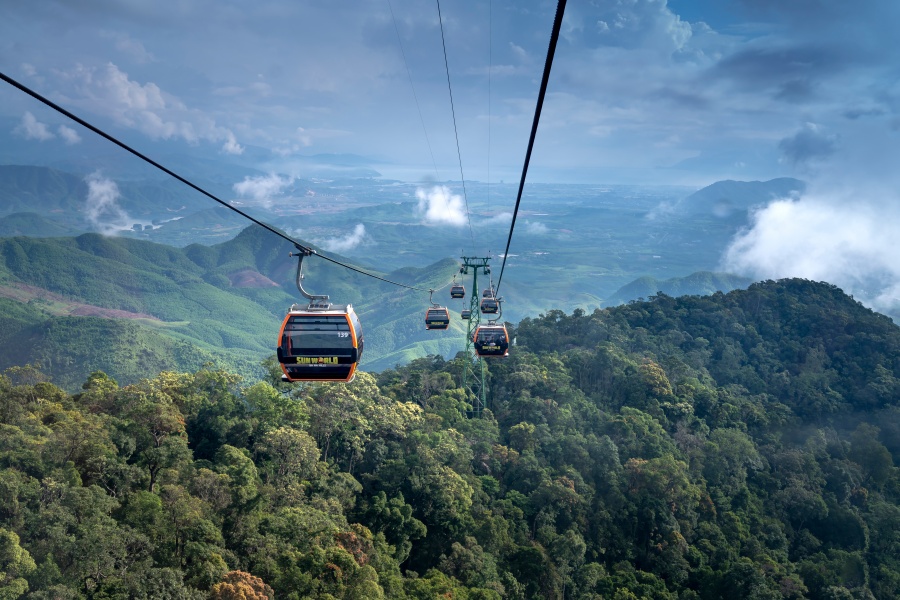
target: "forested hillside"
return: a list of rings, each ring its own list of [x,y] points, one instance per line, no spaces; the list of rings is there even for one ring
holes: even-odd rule
[[[288,307],[301,299],[295,283],[297,259],[289,256],[294,247],[254,225],[230,241],[212,246],[193,244],[181,249],[145,241],[86,234],[80,236],[43,239],[18,237],[0,240],[0,343],[0,369],[37,362],[63,388],[74,392],[93,370],[103,370],[123,383],[133,383],[162,369],[193,370],[211,360],[216,366],[254,379],[263,376],[258,364],[274,351],[278,329]],[[462,347],[464,325],[456,319],[450,332],[426,332],[422,320],[428,296],[421,292],[414,294],[315,258],[304,263],[307,288],[314,293],[328,292],[336,304],[352,303],[365,323],[366,345],[363,368],[389,367],[407,358],[433,353],[450,356]],[[445,287],[459,266],[450,258],[422,268],[404,268],[387,275],[403,283],[424,289]]]
[[[590,313],[554,311],[511,328],[516,341],[508,359],[490,361],[490,409],[482,419],[466,419],[466,397],[456,385],[460,359],[425,358],[375,376],[362,372],[352,384],[283,387],[274,374],[268,382],[241,381],[226,372],[207,368],[191,373],[149,373],[141,383],[122,387],[103,373],[92,374],[78,394],[68,395],[31,368],[10,368],[0,382],[0,598],[62,598],[559,599],[891,599],[900,596],[900,479],[894,463],[900,452],[900,328],[827,284],[785,279],[708,297],[656,298]]]

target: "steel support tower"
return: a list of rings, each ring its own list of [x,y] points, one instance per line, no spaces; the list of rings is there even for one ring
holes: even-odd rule
[[[480,305],[481,295],[477,281],[479,270],[486,276],[490,276],[489,258],[461,256],[463,263],[459,272],[466,276],[471,268],[473,277],[470,299],[470,316],[467,327],[465,354],[460,376],[461,386],[467,393],[471,402],[472,408],[468,413],[468,417],[481,418],[483,410],[486,406],[485,366],[482,357],[476,355],[474,350],[473,337],[481,319]]]

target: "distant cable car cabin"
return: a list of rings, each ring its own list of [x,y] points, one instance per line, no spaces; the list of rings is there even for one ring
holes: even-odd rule
[[[456,284],[451,286],[450,290],[450,294],[451,298],[456,299],[460,299],[465,297],[465,287],[460,284]]]
[[[480,311],[485,314],[497,314],[500,308],[500,304],[499,300],[493,297],[484,297],[481,302],[480,307]]]
[[[465,320],[469,320],[471,316],[471,310],[469,309],[465,309],[461,311],[461,319]]]
[[[486,324],[488,325],[480,325],[476,330],[473,336],[473,340],[475,351],[479,356],[499,356],[503,357],[508,356],[509,342],[509,337],[505,325]]]
[[[448,329],[450,322],[449,310],[444,307],[431,307],[426,310],[425,321],[426,330],[444,330]]]
[[[489,297],[493,297],[495,296],[495,292],[492,286],[488,288],[484,289],[482,295],[483,298]]]
[[[430,294],[431,306],[426,310],[425,319],[426,330],[444,330],[448,329],[450,322],[450,317],[449,310],[445,307],[433,302],[433,298],[434,290],[429,290]]]
[[[333,305],[313,302],[307,307],[292,306],[282,323],[277,350],[277,357],[287,381],[351,381],[362,356],[364,343],[361,324],[352,306]]]

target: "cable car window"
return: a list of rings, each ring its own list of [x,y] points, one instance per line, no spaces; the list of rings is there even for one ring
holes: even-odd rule
[[[352,339],[349,324],[344,316],[326,316],[315,316],[291,317],[283,330],[285,335],[290,338],[290,344],[295,350],[303,348],[332,349],[339,349],[352,347]]]

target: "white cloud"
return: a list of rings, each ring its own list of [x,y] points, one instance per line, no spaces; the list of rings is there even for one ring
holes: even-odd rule
[[[56,137],[49,129],[47,125],[37,120],[32,113],[26,112],[23,116],[20,125],[15,128],[14,132],[28,139],[43,141],[47,141]]]
[[[321,242],[320,245],[327,250],[332,252],[343,253],[352,250],[361,244],[364,240],[366,235],[366,231],[363,224],[357,224],[352,232],[342,237],[331,238]]]
[[[215,120],[202,111],[188,107],[176,97],[163,91],[153,82],[143,84],[130,79],[128,75],[111,62],[101,69],[90,68],[79,65],[74,71],[63,76],[74,81],[79,97],[71,101],[92,111],[107,115],[120,125],[136,129],[154,139],[168,139],[179,138],[191,143],[200,141],[223,142],[223,151],[232,154],[240,154],[243,150],[232,131],[216,124]]]
[[[784,199],[775,201],[754,214],[752,226],[735,237],[725,254],[722,263],[725,270],[763,279],[797,277],[834,284],[876,309],[900,309],[900,247],[895,242],[896,232],[900,226],[900,210],[887,206],[898,206],[899,198],[869,198],[858,195],[833,195],[811,194],[796,200]]]
[[[85,211],[88,220],[95,228],[99,232],[104,235],[113,235],[121,231],[128,229],[132,226],[132,220],[126,212],[118,204],[120,193],[115,182],[96,173],[85,178],[88,185],[88,195],[86,200]]]
[[[509,42],[509,46],[512,53],[520,62],[527,62],[529,59],[528,52],[522,47],[512,42]]]
[[[503,212],[486,219],[479,219],[473,222],[474,226],[481,227],[508,226],[511,222],[512,218],[512,213],[508,212]]]
[[[273,173],[266,176],[254,177],[245,176],[244,180],[233,185],[234,191],[242,197],[249,197],[261,202],[265,207],[270,207],[272,203],[272,198],[282,194],[286,188],[293,183],[294,177],[288,176],[282,177]]]
[[[542,235],[548,233],[548,228],[542,223],[538,222],[526,221],[525,225],[526,225],[525,229],[527,233],[538,235]]]
[[[605,3],[591,6],[589,15],[579,15],[577,9],[573,13],[573,20],[589,20],[594,23],[593,31],[581,31],[602,45],[633,49],[637,48],[669,54],[682,50],[692,37],[692,28],[690,23],[683,21],[668,6],[666,0],[627,0],[623,2]]]
[[[229,131],[228,131],[226,135],[226,140],[221,149],[228,154],[239,155],[243,153],[243,147],[238,144],[234,135]]]
[[[152,53],[148,52],[142,43],[130,37],[128,34],[119,32],[102,31],[100,36],[114,40],[117,51],[130,57],[138,63],[143,64],[157,61]]]
[[[424,222],[434,224],[444,224],[456,226],[463,226],[468,222],[464,206],[464,200],[462,196],[451,193],[447,186],[434,186],[429,191],[419,187],[415,192],[418,200],[418,212],[422,215]]]
[[[73,145],[77,144],[81,142],[81,138],[77,132],[73,129],[64,125],[60,125],[58,128],[58,133],[60,137],[64,140],[67,145]]]
[[[318,128],[311,128],[297,127],[293,136],[275,143],[272,151],[280,156],[286,157],[295,154],[303,152],[308,148],[322,142],[326,142],[337,138],[350,136],[351,132],[345,130]]]
[[[306,130],[302,127],[297,127],[297,139],[303,147],[308,147],[312,145],[312,138]]]

